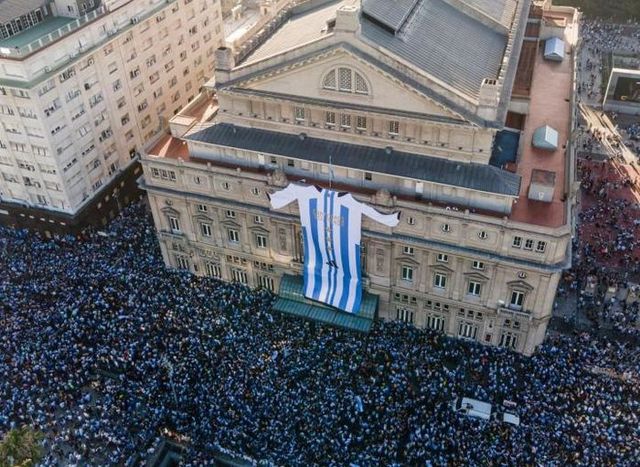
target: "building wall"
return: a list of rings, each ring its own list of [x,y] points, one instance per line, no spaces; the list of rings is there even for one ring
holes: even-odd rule
[[[462,334],[491,345],[505,345],[530,355],[541,341],[549,319],[570,236],[565,230],[549,231],[516,224],[500,218],[449,210],[420,203],[359,195],[356,190],[356,197],[384,212],[401,211],[401,224],[392,230],[363,218],[363,270],[366,289],[380,296],[379,316],[384,319],[403,319],[421,327],[431,327],[456,336]],[[222,279],[246,281],[251,286],[267,286],[277,291],[282,273],[302,273],[303,253],[296,205],[276,212],[270,209],[266,194],[280,189],[269,172],[240,171],[169,159],[160,159],[149,156],[142,160],[150,205],[166,265],[175,268],[186,268],[199,275],[219,275]],[[524,299],[521,306],[510,306],[513,292],[523,292]],[[445,277],[444,288],[436,285],[436,274]],[[538,251],[538,242],[544,242],[544,251]],[[479,294],[469,293],[475,286]],[[531,250],[526,244],[531,239]]]
[[[54,44],[27,56],[0,58],[0,194],[1,200],[48,208],[71,214],[76,212],[135,159],[147,140],[152,139],[167,126],[168,119],[198,93],[205,80],[213,74],[214,50],[224,42],[219,0],[159,0],[151,2],[136,0],[103,14]]]

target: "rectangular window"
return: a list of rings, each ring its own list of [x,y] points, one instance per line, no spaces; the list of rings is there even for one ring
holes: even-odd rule
[[[403,249],[403,253],[409,255],[414,255],[414,248],[410,246],[404,246]]]
[[[356,128],[359,130],[366,130],[367,128],[367,118],[363,116],[357,116],[356,123]]]
[[[187,258],[182,256],[175,256],[176,264],[177,268],[185,270],[189,270],[190,269],[189,264],[189,262]]]
[[[524,249],[527,250],[531,250],[533,249],[534,241],[531,239],[527,239],[525,240]]]
[[[444,329],[444,317],[437,315],[428,315],[426,321],[427,327],[433,330],[442,332]]]
[[[372,181],[372,173],[368,172],[364,172],[364,180],[367,181]]]
[[[237,230],[233,229],[228,229],[228,240],[233,243],[239,243],[239,233]]]
[[[392,135],[398,135],[399,133],[399,122],[397,121],[390,121],[389,124],[389,134]]]
[[[331,127],[335,126],[336,122],[336,116],[335,112],[333,112],[327,111],[325,115],[325,121],[326,125]]]
[[[468,294],[471,295],[476,296],[480,296],[481,292],[481,284],[477,282],[471,281],[469,281],[468,288]]]
[[[484,270],[485,268],[485,266],[483,262],[479,261],[473,261],[473,263],[472,268],[475,269],[480,270]]]
[[[226,210],[226,212],[225,214],[227,218],[235,218],[236,216],[236,215],[235,211],[231,210]]]
[[[536,252],[543,253],[545,252],[546,248],[546,242],[544,241],[538,241],[536,247]]]
[[[207,205],[202,204],[198,204],[197,206],[197,210],[200,212],[205,212],[205,214],[208,210],[208,209]]]
[[[243,284],[247,284],[248,282],[248,277],[247,273],[243,270],[234,268],[233,270],[232,268],[232,280]]]
[[[407,323],[413,323],[414,319],[414,313],[411,309],[402,308],[398,307],[396,311],[396,319]]]
[[[210,262],[206,262],[205,265],[205,271],[207,276],[212,277],[219,278],[222,276],[221,272],[221,268],[219,264]]]
[[[264,224],[264,220],[262,216],[258,215],[254,216],[254,223],[257,224]]]
[[[413,268],[409,266],[403,265],[401,270],[401,274],[402,280],[409,281],[409,282],[413,281],[413,272],[414,274]]]
[[[499,345],[502,347],[514,349],[515,350],[518,341],[518,337],[517,335],[510,332],[503,332],[501,336],[500,343]]]
[[[521,248],[522,244],[522,237],[518,236],[514,236],[512,242],[512,247],[517,248]]]
[[[275,287],[275,282],[273,278],[269,276],[263,275],[259,275],[258,278],[258,285],[263,288],[272,291],[274,291]]]
[[[305,119],[305,109],[301,107],[294,107],[294,116],[296,121],[304,121]]]
[[[170,227],[172,232],[177,233],[181,231],[179,222],[178,218],[171,216],[169,216],[169,221]]]
[[[211,237],[212,233],[211,228],[211,224],[205,223],[201,223],[201,232],[203,236],[207,237]]]
[[[520,291],[515,291],[515,290],[511,292],[510,306],[516,309],[522,309],[522,308],[524,301],[525,296],[524,292]]]
[[[341,114],[341,127],[347,129],[347,128],[351,128],[351,116],[346,114]]]
[[[478,327],[474,324],[462,321],[461,321],[459,325],[459,329],[458,336],[462,338],[472,339],[476,339]]]
[[[267,247],[267,237],[264,235],[260,234],[256,234],[255,239],[257,248],[266,249]]]
[[[436,273],[434,276],[434,287],[444,289],[446,286],[446,282],[447,278],[446,275],[440,273]]]
[[[447,254],[439,253],[437,256],[437,260],[438,262],[442,262],[447,263],[448,261],[448,256]]]

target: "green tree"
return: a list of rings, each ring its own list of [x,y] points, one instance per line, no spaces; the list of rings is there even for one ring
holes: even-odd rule
[[[30,427],[25,425],[23,427],[11,430],[5,434],[4,438],[0,442],[0,467],[29,467],[37,465],[43,457],[43,449],[41,443],[43,437],[42,433],[34,430]]]

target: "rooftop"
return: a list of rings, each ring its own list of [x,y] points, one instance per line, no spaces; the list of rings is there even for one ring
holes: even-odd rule
[[[158,140],[154,145],[147,149],[147,154],[152,156],[165,158],[189,160],[189,153],[186,141],[168,134]]]
[[[247,63],[252,63],[283,52],[290,49],[295,48],[330,34],[330,32],[327,28],[327,22],[331,17],[335,18],[337,8],[341,5],[351,3],[351,0],[344,0],[342,1],[332,1],[321,5],[308,11],[303,11],[299,13],[294,13],[292,17],[271,35],[267,40],[248,55],[244,62]]]
[[[530,111],[522,134],[523,146],[517,165],[517,172],[522,178],[519,198],[513,208],[511,218],[518,221],[549,227],[560,227],[566,223],[566,200],[569,194],[566,180],[567,160],[566,149],[570,136],[572,85],[573,74],[572,61],[568,56],[563,62],[553,62],[544,60],[542,48],[537,51],[530,95]],[[550,203],[528,199],[528,192],[533,174],[537,169],[555,173],[555,187],[552,201]],[[546,125],[553,127],[558,133],[558,148],[553,151],[538,149],[532,145],[534,131]]]
[[[520,178],[516,175],[489,165],[456,162],[441,158],[425,156],[380,148],[350,144],[305,136],[237,126],[231,124],[219,123],[190,132],[186,137],[188,140],[282,156],[312,162],[328,164],[330,162],[336,166],[351,168],[369,172],[394,175],[400,177],[466,188],[516,197],[520,188]]]
[[[5,23],[10,21],[13,19],[26,14],[48,3],[48,0],[0,0],[0,23]]]
[[[525,0],[400,0],[393,2],[386,0],[364,0],[359,18],[361,30],[359,34],[362,41],[392,55],[461,92],[475,98],[479,96],[480,87],[484,79],[498,79],[503,69],[503,63],[518,4]],[[332,23],[336,16],[336,10],[342,5],[358,3],[357,0],[326,1],[315,0],[316,7],[310,7],[307,3],[304,9],[294,9],[289,19],[242,61],[243,65],[254,63],[323,38],[333,35]],[[522,22],[523,29],[527,23]]]
[[[0,56],[10,58],[21,59],[53,43],[93,21],[107,12],[106,7],[102,5],[83,15],[76,18],[72,18],[63,16],[48,16],[43,21],[32,27],[16,35],[0,41]]]
[[[48,16],[40,23],[20,33],[5,39],[0,40],[0,48],[21,48],[44,37],[73,22],[76,21],[76,18],[61,16]],[[3,7],[0,3],[0,8],[4,8]]]

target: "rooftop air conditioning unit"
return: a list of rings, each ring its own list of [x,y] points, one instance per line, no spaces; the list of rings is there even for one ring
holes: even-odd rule
[[[49,66],[45,66],[44,68],[44,72],[47,73],[51,72],[51,67]]]

